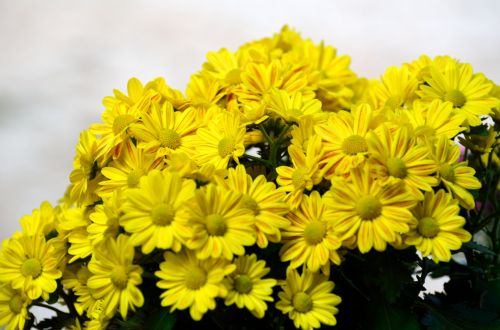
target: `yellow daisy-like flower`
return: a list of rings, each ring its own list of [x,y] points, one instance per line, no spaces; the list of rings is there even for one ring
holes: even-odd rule
[[[493,86],[482,74],[473,74],[471,65],[450,61],[442,71],[434,65],[430,66],[430,76],[426,80],[426,84],[422,84],[418,93],[424,101],[431,101],[435,99],[452,102],[455,113],[463,116],[465,123],[471,126],[477,126],[481,124],[480,116],[489,114],[498,101],[494,98],[490,97],[489,93]]]
[[[219,81],[210,75],[206,74],[200,73],[202,74],[196,74],[191,76],[188,85],[186,89],[186,94],[190,101],[193,106],[198,108],[207,109],[213,105],[216,105],[225,95],[225,91]]]
[[[142,293],[138,287],[142,282],[142,267],[133,264],[134,253],[134,249],[127,236],[121,235],[116,239],[108,239],[100,248],[95,250],[92,258],[88,266],[93,275],[88,279],[87,286],[93,291],[92,295],[97,299],[103,299],[104,312],[106,316],[111,317],[115,314],[118,308],[121,315],[125,320],[129,309],[135,312],[135,307],[142,307],[144,300]]]
[[[27,236],[38,235],[47,235],[51,232],[56,229],[55,214],[56,213],[54,209],[50,203],[44,200],[41,204],[39,209],[34,209],[31,215],[26,215],[21,218],[20,221],[23,232],[23,234]]]
[[[341,261],[339,256],[336,250],[341,247],[341,242],[338,237],[331,222],[336,216],[324,201],[317,191],[313,191],[309,196],[304,196],[298,209],[289,213],[288,217],[291,221],[291,225],[282,231],[284,245],[283,245],[280,251],[281,261],[291,261],[290,267],[295,268],[305,264],[309,270],[314,272],[322,268],[328,268],[330,260],[338,265]]]
[[[405,127],[398,128],[394,132],[390,132],[388,126],[384,125],[377,130],[379,134],[371,133],[368,142],[370,157],[370,164],[377,173],[377,183],[386,184],[391,184],[400,181],[404,182],[405,186],[416,199],[422,199],[423,195],[421,191],[429,191],[439,183],[433,175],[437,169],[437,164],[429,154],[429,149],[424,145],[418,145],[415,139],[410,136],[409,130]]]
[[[108,198],[104,199],[103,204],[96,205],[93,213],[88,216],[92,223],[87,226],[88,238],[94,247],[106,240],[110,238],[115,238],[118,236],[120,229],[120,225],[119,220],[122,214],[120,208],[124,201],[123,193],[119,190],[117,190]]]
[[[189,209],[188,220],[193,232],[186,242],[187,247],[196,251],[196,256],[201,259],[223,257],[229,260],[233,259],[233,255],[243,255],[245,252],[244,246],[248,246],[253,245],[256,241],[253,213],[249,208],[243,206],[241,194],[228,190],[226,190],[213,184],[209,184],[202,189],[197,190],[195,196],[187,205]]]
[[[289,225],[289,221],[284,216],[288,211],[288,206],[285,201],[285,194],[281,191],[277,190],[275,184],[267,181],[264,175],[260,175],[253,180],[247,173],[243,165],[239,165],[234,169],[229,169],[227,179],[223,180],[219,177],[215,177],[217,184],[242,194],[242,205],[253,213],[254,217],[257,239],[257,245],[261,248],[267,247],[269,241],[276,243],[280,242],[281,238],[281,230]]]
[[[150,171],[154,169],[161,169],[163,163],[162,159],[158,159],[152,154],[145,153],[145,150],[137,147],[129,140],[129,141],[124,142],[124,146],[119,159],[112,162],[101,170],[101,173],[105,176],[107,180],[103,180],[98,184],[101,186],[97,193],[102,198],[110,197],[115,190],[120,189],[134,188],[139,185],[141,177],[145,175]]]
[[[4,330],[20,330],[24,329],[25,321],[29,319],[28,310],[31,300],[19,290],[12,289],[9,284],[0,286],[0,326],[5,326]]]
[[[189,236],[190,230],[186,223],[185,217],[186,208],[185,203],[194,196],[196,185],[194,181],[181,178],[177,173],[152,171],[141,180],[141,187],[130,191],[127,195],[127,202],[122,206],[123,215],[120,219],[120,223],[131,236],[129,241],[135,246],[141,246],[143,254],[150,254],[155,248],[166,249],[171,248],[175,251],[180,251],[183,238]]]
[[[240,77],[240,73],[239,64],[235,54],[231,52],[224,48],[223,48],[216,52],[208,52],[206,56],[207,60],[203,65],[203,69],[209,74],[220,81],[222,81],[226,84],[230,85],[239,83],[241,81]]]
[[[411,103],[416,96],[415,92],[416,92],[418,85],[417,80],[409,73],[408,69],[404,67],[400,68],[394,67],[389,67],[381,78],[381,82],[375,86],[374,91],[376,97],[379,105],[387,108],[393,110]]]
[[[409,209],[416,203],[415,197],[408,193],[402,182],[383,186],[376,183],[370,172],[370,168],[366,165],[362,168],[358,168],[352,171],[350,177],[352,181],[337,180],[333,182],[330,191],[326,193],[325,197],[335,216],[332,224],[341,236],[341,240],[345,240],[355,236],[357,240],[357,245],[360,252],[365,253],[374,248],[378,251],[384,251],[387,244],[395,241],[400,233],[407,233],[410,229],[409,225],[412,216]]]
[[[195,132],[198,127],[198,122],[196,118],[196,113],[193,108],[189,108],[181,112],[175,111],[171,103],[167,101],[162,106],[155,104],[152,108],[150,113],[145,114],[142,118],[142,123],[133,124],[131,128],[132,133],[140,141],[139,146],[150,152],[156,153],[156,158],[160,158],[171,153],[174,149],[190,153],[194,147],[192,140]]]
[[[56,280],[61,277],[62,273],[57,267],[57,256],[55,256],[55,249],[50,243],[46,243],[45,238],[40,235],[34,235],[32,236],[24,236],[8,240],[0,252],[0,267],[2,271],[0,274],[0,282],[9,283],[13,289],[17,289],[28,296],[29,299],[34,300],[41,297],[45,300],[48,300],[49,294],[55,291],[57,287]]]
[[[438,177],[448,191],[452,194],[454,198],[458,200],[460,205],[467,209],[471,209],[475,207],[473,195],[468,190],[481,189],[481,182],[474,176],[475,170],[471,167],[467,166],[467,162],[458,162],[460,155],[460,148],[452,141],[445,138],[442,138],[437,141],[435,146],[433,149],[433,155],[439,167],[438,173]]]
[[[314,118],[327,116],[327,114],[322,112],[321,107],[321,102],[316,99],[305,100],[301,92],[290,94],[284,90],[272,89],[267,98],[267,105],[268,109],[275,113],[286,121],[289,122],[298,122],[302,117],[309,116]]]
[[[419,101],[415,101],[411,110],[404,112],[409,122],[413,128],[416,137],[424,141],[429,141],[433,142],[436,138],[443,136],[450,140],[466,128],[461,126],[463,120],[462,116],[452,114],[452,103],[439,100],[434,100],[430,103],[426,103]]]
[[[316,126],[316,132],[322,139],[323,148],[325,153],[321,161],[324,166],[325,177],[330,178],[334,175],[343,175],[348,174],[350,170],[359,166],[364,163],[368,150],[368,146],[366,136],[371,127],[373,114],[371,107],[367,104],[362,104],[352,109],[351,113],[344,111],[337,113],[332,113],[327,123]]]
[[[170,313],[177,309],[182,310],[189,308],[190,314],[193,320],[200,320],[207,311],[215,309],[216,305],[215,298],[227,296],[227,290],[223,283],[223,278],[234,271],[236,267],[227,260],[220,258],[210,258],[203,260],[198,259],[193,251],[184,249],[179,253],[165,252],[164,256],[165,261],[160,264],[160,269],[154,273],[160,279],[157,283],[157,286],[162,289],[166,289],[160,296],[162,306],[171,306]]]
[[[432,191],[425,193],[424,200],[415,206],[412,211],[415,218],[414,228],[409,233],[405,234],[404,243],[416,246],[417,250],[421,252],[424,257],[431,255],[434,262],[444,261],[447,262],[451,260],[451,254],[450,250],[458,250],[461,246],[463,242],[468,242],[472,237],[470,233],[463,229],[465,223],[465,219],[459,215],[460,209],[457,202],[452,196],[441,189],[436,194]]]
[[[337,323],[336,319],[334,315],[338,313],[337,305],[341,303],[341,298],[331,292],[334,287],[334,283],[328,280],[326,276],[306,270],[300,276],[295,269],[288,268],[286,282],[281,285],[283,291],[278,293],[280,301],[276,303],[276,308],[287,314],[294,323],[295,327],[305,330],[311,330],[315,328],[320,328],[322,324],[333,326]]]
[[[288,153],[293,166],[280,166],[275,169],[278,175],[276,182],[281,186],[280,190],[287,192],[287,201],[293,210],[297,208],[301,201],[305,190],[311,190],[317,184],[321,183],[323,171],[319,167],[319,161],[323,155],[323,151],[320,137],[314,134],[307,142],[305,153],[302,148],[292,144],[288,148]]]
[[[93,253],[93,249],[92,242],[89,237],[89,233],[87,230],[88,226],[92,223],[89,217],[92,209],[84,207],[79,207],[75,208],[62,208],[59,217],[60,217],[60,221],[58,225],[58,231],[62,237],[66,237],[71,246],[67,249],[67,253],[73,256],[69,261],[70,263],[78,259],[85,259]]]
[[[217,168],[226,168],[230,159],[238,163],[238,158],[242,156],[245,152],[244,139],[246,131],[244,125],[240,124],[239,116],[228,113],[222,113],[207,125],[208,127],[198,129],[197,134],[199,140],[196,146],[196,160],[199,165],[203,165],[208,163],[212,164]]]
[[[234,262],[236,266],[236,270],[229,275],[224,281],[228,291],[227,297],[224,299],[227,306],[234,304],[240,309],[247,308],[256,318],[263,318],[267,307],[266,301],[273,301],[272,294],[272,289],[278,282],[274,279],[262,279],[262,277],[269,273],[270,269],[265,267],[265,261],[261,260],[258,261],[256,255],[245,255],[237,258]]]

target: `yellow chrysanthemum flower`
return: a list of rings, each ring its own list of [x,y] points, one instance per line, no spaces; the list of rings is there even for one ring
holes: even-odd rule
[[[166,289],[160,296],[162,306],[171,306],[170,313],[177,309],[182,310],[189,308],[192,319],[196,320],[200,320],[207,311],[215,309],[216,305],[215,297],[224,297],[228,294],[223,282],[224,277],[228,275],[234,271],[236,267],[227,260],[220,258],[209,258],[202,260],[197,258],[194,251],[184,249],[179,253],[165,252],[164,256],[165,261],[160,264],[160,269],[154,273],[160,279],[157,283],[157,286],[162,289]]]
[[[143,115],[141,123],[133,124],[131,130],[134,136],[140,141],[139,146],[150,152],[156,153],[156,159],[170,154],[174,150],[179,150],[187,153],[191,153],[194,146],[193,140],[194,134],[199,125],[196,116],[196,112],[193,108],[189,108],[181,112],[175,111],[171,103],[167,101],[161,107],[157,104],[153,105],[150,113]]]
[[[209,126],[198,129],[197,134],[199,140],[196,145],[196,154],[195,159],[200,166],[208,163],[212,164],[217,168],[226,168],[231,159],[238,163],[238,158],[242,156],[245,152],[244,139],[246,130],[244,125],[240,124],[239,116],[228,113],[222,113],[207,125]]]
[[[225,96],[225,91],[219,81],[210,75],[205,74],[201,73],[190,76],[190,80],[186,89],[186,94],[189,99],[191,103],[194,107],[203,109],[207,109],[216,104]]]
[[[281,261],[290,261],[290,267],[296,268],[304,264],[310,270],[314,272],[319,270],[320,268],[329,270],[329,261],[339,265],[341,261],[337,251],[341,246],[341,242],[336,233],[334,228],[331,223],[336,216],[325,202],[317,191],[313,191],[309,196],[304,196],[298,209],[290,212],[287,218],[291,220],[291,225],[286,228],[282,231],[283,241],[284,244],[280,251]]]
[[[237,258],[234,262],[236,266],[236,270],[226,277],[224,281],[228,291],[227,297],[224,299],[227,306],[234,304],[240,309],[247,308],[256,318],[263,318],[267,307],[266,301],[273,301],[272,294],[272,289],[278,282],[274,279],[262,279],[262,277],[268,274],[271,268],[265,268],[265,261],[261,260],[257,260],[257,256],[254,254],[250,255],[245,255]]]
[[[0,274],[0,283],[5,283],[27,295],[29,299],[34,300],[41,297],[45,300],[48,300],[49,294],[55,291],[57,287],[56,280],[61,277],[62,273],[57,267],[58,260],[54,248],[50,243],[46,243],[45,238],[40,235],[34,235],[32,236],[24,236],[17,238],[12,238],[3,244],[3,248],[0,252],[0,267],[2,271]]]
[[[203,65],[203,69],[212,76],[225,84],[230,85],[237,84],[241,82],[240,75],[240,66],[237,58],[235,54],[231,52],[224,48],[223,48],[216,52],[208,52],[206,56],[207,60]]]
[[[142,293],[138,287],[142,282],[141,274],[143,269],[140,266],[133,264],[134,253],[134,249],[127,236],[121,235],[116,239],[109,239],[97,249],[96,249],[88,266],[93,275],[88,280],[87,284],[88,288],[92,290],[92,295],[97,299],[103,299],[104,313],[107,317],[112,317],[118,308],[122,317],[126,318],[129,309],[135,312],[135,307],[141,307],[144,303],[144,298]]]
[[[405,127],[401,127],[390,133],[388,126],[382,125],[376,132],[372,132],[369,136],[368,142],[370,157],[370,165],[376,173],[377,182],[383,185],[395,183],[400,181],[404,182],[405,186],[416,199],[423,199],[422,191],[429,191],[439,183],[433,175],[437,169],[437,164],[429,154],[429,150],[427,146],[417,144],[415,139],[411,136],[409,130]]]
[[[327,114],[322,112],[320,100],[314,99],[304,99],[302,93],[298,92],[291,94],[283,90],[272,89],[266,99],[267,108],[288,122],[297,122],[302,118],[306,116],[317,118],[316,120],[320,120],[321,117],[327,117]]]
[[[448,191],[452,194],[454,198],[458,200],[460,205],[467,209],[471,209],[475,207],[474,199],[472,195],[468,190],[479,189],[481,188],[481,182],[474,176],[475,170],[468,166],[466,162],[458,162],[460,155],[460,149],[454,142],[444,138],[437,141],[435,146],[433,149],[433,155],[439,167],[438,173],[438,177]]]
[[[338,313],[337,305],[341,303],[341,298],[331,292],[334,287],[334,283],[328,280],[326,276],[306,270],[300,276],[295,269],[289,268],[287,272],[286,282],[280,285],[284,291],[278,293],[280,301],[276,303],[276,308],[287,314],[294,323],[295,327],[305,330],[311,330],[315,328],[320,328],[322,324],[331,326],[336,325],[337,321],[334,315]]]
[[[482,74],[473,74],[471,65],[449,61],[442,71],[434,65],[430,66],[430,76],[426,80],[426,84],[422,84],[418,93],[424,101],[431,101],[435,99],[439,99],[451,102],[456,113],[464,117],[465,123],[471,126],[477,126],[481,124],[480,116],[489,114],[498,101],[489,95],[492,86]]]
[[[141,187],[128,192],[126,202],[121,209],[124,213],[120,219],[120,223],[131,236],[129,241],[135,246],[141,246],[143,254],[150,254],[155,248],[166,249],[171,248],[175,251],[179,251],[184,238],[189,236],[191,231],[186,222],[186,207],[185,203],[194,196],[196,185],[194,181],[181,178],[177,173],[155,171],[151,172],[141,180]]]
[[[351,113],[343,111],[331,115],[327,123],[316,126],[316,132],[322,139],[323,148],[325,153],[321,161],[324,166],[325,177],[330,178],[334,175],[343,175],[348,174],[350,170],[359,166],[364,163],[368,150],[368,146],[366,136],[371,129],[373,114],[371,107],[367,104],[362,104],[352,109]]]
[[[374,91],[378,106],[385,107],[392,110],[409,105],[416,97],[415,91],[416,92],[418,85],[417,81],[409,72],[405,67],[400,68],[394,67],[389,67],[382,76],[380,83],[375,84]]]
[[[109,238],[115,238],[118,236],[120,229],[120,224],[119,220],[122,214],[120,208],[124,201],[124,197],[121,190],[117,190],[108,198],[104,199],[103,204],[96,205],[93,213],[88,216],[92,223],[87,226],[88,238],[94,247]]]
[[[25,215],[20,219],[20,223],[22,228],[23,234],[27,236],[38,235],[47,235],[51,232],[56,229],[55,213],[56,213],[54,209],[50,203],[44,200],[41,204],[39,209],[34,209],[31,215]]]
[[[415,101],[411,110],[404,112],[404,113],[413,129],[415,136],[423,141],[429,141],[432,143],[437,138],[443,136],[448,139],[452,139],[458,134],[466,128],[461,126],[464,117],[452,113],[452,102],[446,102],[436,99],[429,103],[425,103],[420,101]]]
[[[239,165],[234,169],[232,168],[228,170],[227,179],[223,181],[221,177],[215,177],[216,182],[221,186],[242,194],[242,206],[248,209],[253,213],[254,217],[257,239],[257,245],[261,248],[267,247],[269,241],[276,243],[280,242],[281,238],[281,230],[289,225],[289,221],[284,217],[288,212],[288,206],[285,201],[285,194],[281,191],[277,190],[275,184],[267,181],[264,175],[260,175],[253,180],[247,173],[243,165]]]
[[[432,191],[426,192],[424,200],[418,204],[412,211],[415,218],[414,228],[409,233],[405,234],[404,243],[416,246],[417,250],[421,252],[424,257],[431,255],[434,262],[444,261],[449,262],[451,258],[451,254],[450,250],[458,250],[461,246],[463,242],[468,242],[471,238],[471,234],[462,228],[466,222],[464,218],[459,215],[460,209],[456,200],[453,199],[451,195],[446,193],[442,189],[435,193]]]
[[[84,207],[77,207],[75,208],[62,208],[59,217],[60,217],[60,221],[58,225],[58,231],[62,237],[66,238],[70,244],[67,253],[73,256],[69,261],[70,263],[78,259],[85,259],[93,253],[93,249],[92,242],[89,237],[88,226],[93,222],[89,219],[89,215],[93,209]]]
[[[325,195],[328,204],[336,215],[332,224],[341,236],[341,240],[346,240],[356,235],[359,252],[365,253],[374,248],[378,251],[385,251],[387,243],[394,242],[399,234],[408,232],[410,228],[411,214],[410,209],[416,202],[415,197],[408,193],[402,182],[383,186],[376,183],[370,172],[369,166],[365,165],[350,172],[351,182],[339,179],[333,181],[330,190]]]
[[[253,212],[248,208],[244,207],[241,194],[219,187],[214,184],[209,184],[203,189],[197,190],[195,196],[187,205],[189,209],[188,217],[189,225],[192,229],[191,235],[186,242],[187,247],[196,251],[196,256],[201,259],[223,257],[229,260],[233,259],[233,255],[243,255],[245,252],[244,246],[248,246],[253,245],[256,241],[256,234],[254,224]]]
[[[123,150],[121,153],[119,158],[108,164],[107,167],[102,168],[101,172],[106,179],[104,179],[98,184],[101,186],[96,193],[102,198],[110,197],[113,192],[119,189],[135,188],[139,185],[141,177],[145,175],[150,171],[154,169],[161,169],[163,163],[162,159],[157,159],[154,154],[146,153],[146,151],[137,147],[129,140],[123,143]]]
[[[20,330],[24,329],[26,320],[29,319],[28,311],[28,307],[31,301],[27,296],[22,294],[20,290],[12,289],[9,284],[0,285],[0,326],[5,326],[4,330]]]

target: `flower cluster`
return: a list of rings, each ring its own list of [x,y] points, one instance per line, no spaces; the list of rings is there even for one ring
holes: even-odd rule
[[[192,76],[184,94],[168,86],[162,77],[143,85],[137,78],[129,80],[127,94],[116,90],[113,96],[105,97],[102,121],[81,133],[68,190],[55,208],[46,202],[20,221],[23,230],[4,242],[0,254],[0,324],[7,324],[7,329],[22,329],[30,317],[29,306],[49,301],[54,295],[65,300],[74,318],[67,323],[95,330],[149,309],[188,310],[192,320],[201,320],[211,310],[229,308],[247,309],[255,318],[264,318],[270,309],[289,316],[296,328],[309,329],[335,324],[341,298],[332,292],[334,284],[329,278],[348,256],[346,251],[385,251],[389,245],[397,249],[415,249],[436,262],[449,262],[453,252],[471,239],[462,211],[476,208],[472,191],[482,187],[473,170],[463,159],[455,137],[461,133],[463,145],[481,146],[467,135],[487,116],[498,119],[500,104],[498,87],[468,65],[446,56],[431,58],[424,56],[411,63],[389,68],[378,81],[359,78],[349,67],[350,57],[337,55],[336,48],[301,38],[297,33],[285,27],[277,35],[243,45],[235,53],[225,49],[209,53],[201,71]],[[499,139],[493,133],[490,146]],[[148,305],[156,299],[159,307]]]

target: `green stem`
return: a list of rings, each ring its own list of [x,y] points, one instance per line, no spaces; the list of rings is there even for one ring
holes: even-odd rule
[[[63,299],[67,306],[71,316],[78,318],[78,319],[80,322],[80,324],[83,324],[84,321],[81,315],[77,312],[73,302],[74,301],[73,297],[72,297],[65,292],[62,288],[59,290],[59,294],[62,299]]]
[[[251,160],[262,163],[263,165],[267,167],[271,167],[272,165],[269,161],[261,158],[246,154],[244,154],[243,157],[248,159]]]

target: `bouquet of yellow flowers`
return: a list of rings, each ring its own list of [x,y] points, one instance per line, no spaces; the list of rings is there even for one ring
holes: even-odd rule
[[[168,86],[162,77],[143,85],[136,77],[129,80],[126,93],[114,90],[114,96],[104,97],[102,120],[81,133],[67,191],[55,207],[47,202],[20,220],[22,230],[3,242],[0,252],[0,324],[9,329],[36,328],[105,329],[190,329],[202,327],[225,329],[311,329],[336,325],[336,329],[498,329],[500,325],[500,296],[499,159],[500,88],[469,65],[447,56],[422,57],[399,67],[390,67],[378,81],[359,78],[349,67],[350,57],[338,54],[334,47],[312,42],[285,26],[277,35],[242,45],[235,53],[226,49],[208,53],[202,69],[192,76],[184,94]],[[442,294],[425,292],[426,277],[450,276]],[[57,316],[39,321],[30,310],[32,306],[50,308]]]

